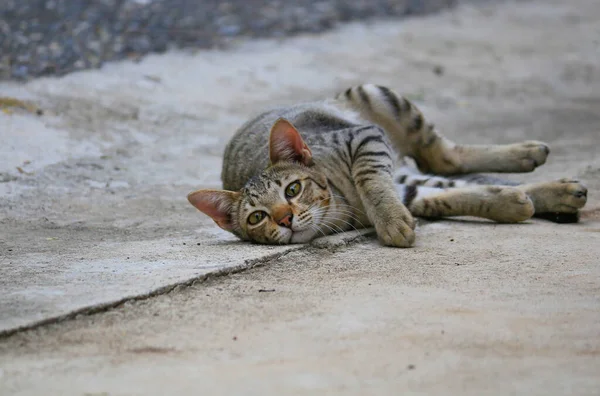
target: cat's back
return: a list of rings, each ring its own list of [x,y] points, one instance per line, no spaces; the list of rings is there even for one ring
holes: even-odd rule
[[[291,122],[298,130],[306,142],[311,148],[315,148],[324,143],[322,136],[324,132],[349,128],[365,123],[358,114],[339,105],[335,100],[307,103],[288,107],[278,108],[265,112],[247,122],[238,129],[225,148],[222,173],[223,188],[234,191],[243,187],[249,179],[262,171],[268,166],[269,156],[268,140],[271,127],[277,119],[284,118]]]

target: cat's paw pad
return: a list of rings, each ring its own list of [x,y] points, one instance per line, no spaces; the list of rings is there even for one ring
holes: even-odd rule
[[[515,161],[516,169],[513,171],[524,172],[529,172],[542,165],[545,163],[550,152],[548,145],[542,142],[536,141],[528,141],[512,145],[510,146],[511,154]]]

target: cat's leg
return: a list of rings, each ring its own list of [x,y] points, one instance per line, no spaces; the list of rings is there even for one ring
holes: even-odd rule
[[[534,213],[534,204],[525,192],[515,187],[507,186],[476,186],[446,189],[408,185],[396,185],[397,192],[409,210],[414,216],[432,218],[460,216],[472,216],[489,219],[501,223],[517,223],[531,218]]]
[[[587,199],[587,188],[577,180],[567,179],[561,179],[556,181],[520,184],[490,176],[474,174],[458,177],[446,178],[438,176],[420,174],[409,167],[401,167],[394,173],[394,179],[396,183],[412,186],[419,186],[443,188],[464,187],[482,185],[513,186],[526,193],[533,202],[535,211],[534,217],[538,217],[560,223],[570,223],[577,222],[579,218],[578,211],[585,206]]]
[[[546,144],[536,141],[529,141],[505,145],[459,145],[442,136],[433,125],[427,122],[418,108],[405,98],[401,97],[388,88],[370,84],[349,88],[335,98],[341,106],[347,106],[360,113],[362,117],[383,127],[400,155],[413,158],[422,172],[443,175],[462,174],[484,172],[528,172],[545,163],[550,150]]]
[[[414,228],[416,223],[396,192],[392,176],[393,162],[393,151],[381,136],[385,133],[381,128],[375,127],[371,128],[361,128],[352,134],[346,145],[347,149],[345,161],[349,163],[353,185],[359,197],[370,223],[373,225],[380,240],[385,245],[399,247],[409,247],[414,243],[415,237]]]
[[[485,175],[480,175],[474,174],[460,177],[460,179],[453,177],[451,181],[467,183],[467,185],[511,185],[516,187],[525,192],[534,203],[535,211],[534,217],[537,217],[559,223],[573,223],[579,221],[579,209],[583,208],[587,201],[587,188],[579,181],[567,178],[546,182],[530,183],[520,184]]]

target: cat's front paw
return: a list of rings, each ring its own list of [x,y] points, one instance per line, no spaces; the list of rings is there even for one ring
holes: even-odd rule
[[[396,208],[385,213],[373,223],[376,230],[378,237],[382,244],[389,246],[405,248],[412,246],[415,240],[415,231],[414,233],[415,223],[414,219],[406,208],[402,207],[403,208]]]

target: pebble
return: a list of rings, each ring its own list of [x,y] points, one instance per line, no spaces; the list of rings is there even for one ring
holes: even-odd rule
[[[350,1],[324,0],[98,0],[0,0],[0,80],[24,80],[47,75],[63,75],[75,70],[100,67],[106,62],[130,58],[139,59],[146,54],[166,51],[169,47],[190,48],[208,48],[221,47],[233,37],[281,37],[306,32],[318,33],[334,27],[341,22],[374,18],[389,18],[434,12],[454,5],[460,0],[356,0]]]

